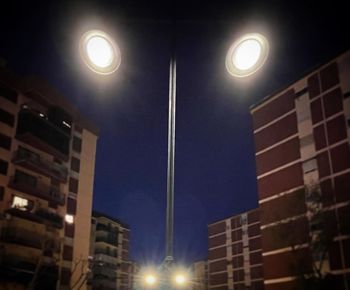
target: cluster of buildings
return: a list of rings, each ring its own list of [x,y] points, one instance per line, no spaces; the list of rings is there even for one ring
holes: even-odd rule
[[[193,288],[197,290],[264,290],[331,289],[350,290],[350,50],[335,59],[321,66],[279,91],[267,97],[250,109],[253,121],[258,192],[258,208],[208,225],[208,260],[196,263],[192,266],[197,280],[204,281]]]
[[[124,289],[131,289],[133,265],[129,260],[129,228],[117,219],[92,211],[92,204],[96,143],[98,136],[98,129],[86,119],[64,98],[42,81],[34,78],[19,78],[0,67],[0,289],[99,289],[103,290]]]

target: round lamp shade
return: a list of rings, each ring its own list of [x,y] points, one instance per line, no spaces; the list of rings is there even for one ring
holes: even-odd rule
[[[254,73],[263,66],[267,58],[269,50],[268,40],[263,35],[256,33],[250,33],[252,34],[247,34],[241,37],[236,41],[232,44],[228,51],[225,62],[227,70],[230,74],[236,77],[245,77],[250,75]]]
[[[102,31],[98,30],[91,30],[83,34],[80,40],[80,53],[82,58],[85,63],[90,69],[96,73],[106,75],[111,74],[117,70],[120,65],[121,61],[121,54],[119,48],[108,34]]]

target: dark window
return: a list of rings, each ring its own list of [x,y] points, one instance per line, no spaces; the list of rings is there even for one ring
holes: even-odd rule
[[[12,89],[8,87],[3,85],[4,84],[0,84],[0,97],[2,97],[14,103],[17,103],[17,92]]]
[[[65,223],[65,236],[68,237],[74,238],[75,230],[75,225],[73,224]]]
[[[76,209],[77,203],[76,199],[68,198],[67,201],[67,214],[75,215],[76,213]]]
[[[14,119],[15,121],[14,115],[13,115],[6,111],[0,108],[0,122],[2,122],[12,127],[14,126]]]
[[[320,91],[319,78],[317,73],[315,73],[315,74],[308,78],[308,85],[309,95],[311,99],[319,95],[320,93]]]
[[[3,186],[0,186],[0,201],[3,200],[4,196],[4,192],[5,190]]]
[[[16,134],[19,139],[24,138],[29,135],[39,139],[48,145],[53,148],[47,148],[47,146],[39,145],[43,148],[37,148],[39,149],[43,149],[47,151],[51,154],[55,153],[59,153],[59,155],[63,154],[65,159],[69,152],[70,136],[67,135],[47,120],[41,117],[30,111],[26,110],[23,110],[19,113],[18,118],[17,130]],[[29,138],[29,140],[24,140],[26,143],[34,141],[29,141],[33,138]]]
[[[68,261],[72,261],[73,257],[73,247],[66,245],[64,245],[63,252],[63,259]]]
[[[69,191],[74,193],[78,193],[78,180],[74,178],[70,177],[69,184]]]
[[[52,177],[50,181],[51,185],[52,185],[56,187],[59,187],[60,186],[60,182],[53,178]]]
[[[338,67],[336,62],[334,62],[329,65],[321,70],[320,75],[322,91],[325,91],[335,85],[339,83],[339,74]]]
[[[62,268],[61,273],[61,280],[60,278],[61,285],[69,285],[70,283],[71,276],[71,272],[70,269],[66,268]]]
[[[79,153],[81,152],[82,144],[82,140],[79,138],[75,136],[73,138],[73,150]]]
[[[8,162],[4,160],[0,159],[0,174],[7,175],[8,166]]]
[[[71,170],[72,170],[79,173],[80,169],[80,160],[74,157],[72,157],[71,160]]]
[[[29,185],[32,187],[36,187],[37,183],[37,178],[22,171],[18,170],[16,170],[15,173],[15,182],[22,183]]]
[[[4,148],[8,150],[10,150],[11,146],[11,137],[5,135],[0,133],[0,147]]]

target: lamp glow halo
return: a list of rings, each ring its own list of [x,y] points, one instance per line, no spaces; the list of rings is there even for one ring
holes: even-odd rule
[[[269,45],[267,39],[263,35],[256,33],[251,33],[245,35],[241,37],[231,45],[226,56],[225,64],[228,72],[235,77],[245,77],[250,75],[254,73],[262,67],[266,60],[268,56],[269,50]]]
[[[106,75],[114,73],[119,67],[121,62],[121,54],[119,48],[110,36],[106,33],[100,30],[91,30],[84,33],[80,39],[79,48],[81,56],[87,67],[96,73]]]

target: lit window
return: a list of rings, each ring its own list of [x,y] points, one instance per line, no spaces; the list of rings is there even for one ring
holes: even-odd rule
[[[14,196],[12,203],[12,207],[15,208],[22,210],[27,210],[29,206],[29,201],[26,199],[16,196]]]
[[[70,224],[73,224],[74,222],[74,216],[72,215],[66,214],[65,217],[65,221]]]

